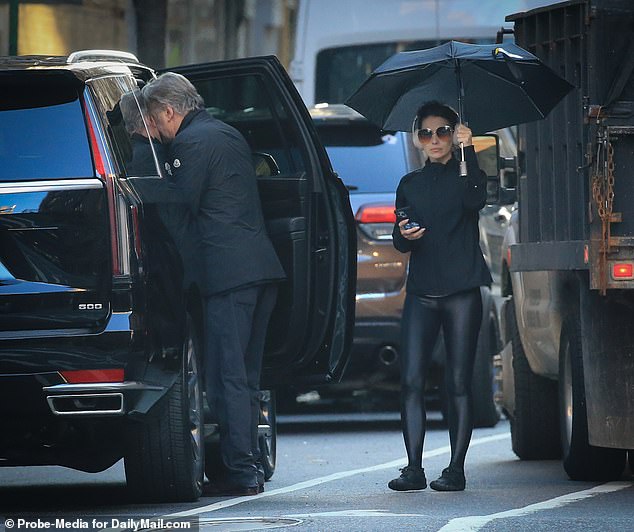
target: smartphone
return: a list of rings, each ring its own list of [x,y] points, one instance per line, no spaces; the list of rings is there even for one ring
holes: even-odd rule
[[[421,224],[415,220],[416,216],[412,214],[413,210],[410,206],[405,206],[395,209],[395,213],[397,218],[397,223],[405,219],[409,219],[408,223],[403,226],[404,229],[420,228]]]

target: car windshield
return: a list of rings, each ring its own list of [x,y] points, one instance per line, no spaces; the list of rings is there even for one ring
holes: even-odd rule
[[[407,171],[405,146],[403,144],[404,136],[399,134],[393,135],[381,131],[377,128],[368,124],[361,125],[317,125],[317,130],[330,158],[334,169],[352,192],[395,192],[397,186],[400,179]]]

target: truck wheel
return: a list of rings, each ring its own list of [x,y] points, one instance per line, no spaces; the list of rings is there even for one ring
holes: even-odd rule
[[[557,383],[546,378],[534,374],[530,367],[521,342],[515,312],[514,302],[512,300],[504,307],[507,313],[506,320],[510,330],[513,353],[513,372],[515,392],[514,411],[510,419],[512,442],[512,449],[521,460],[555,459],[560,457],[561,453],[558,432]]]
[[[495,402],[495,388],[493,368],[493,354],[498,348],[498,326],[495,313],[492,308],[483,321],[483,327],[480,332],[476,354],[472,384],[473,411],[474,417],[474,426],[479,428],[494,427],[500,419],[500,412]]]
[[[261,407],[260,414],[260,425],[264,425],[268,427],[263,434],[260,435],[258,442],[260,450],[260,458],[264,471],[265,480],[268,481],[273,476],[276,465],[276,440],[277,436],[276,419],[276,400],[274,391],[265,390],[260,392],[260,403]]]
[[[203,455],[203,409],[198,337],[192,320],[188,318],[182,358],[182,369],[176,382],[157,406],[159,411],[151,413],[149,418],[133,427],[128,434],[125,458],[125,471],[128,488],[136,499],[155,502],[180,501],[192,501],[198,499],[202,492],[204,460]]]
[[[593,481],[598,480],[613,480],[621,477],[625,464],[626,450],[593,447],[588,442],[588,432],[580,328],[579,319],[569,319],[564,326],[560,350],[559,388],[560,400],[560,429],[564,468],[569,477],[573,480]]]

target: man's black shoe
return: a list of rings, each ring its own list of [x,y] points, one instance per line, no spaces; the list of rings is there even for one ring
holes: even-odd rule
[[[437,491],[461,491],[465,489],[466,480],[463,471],[447,468],[442,471],[441,477],[431,482],[430,487]]]
[[[205,484],[204,483],[202,495],[205,496],[252,496],[264,492],[264,484],[258,484],[254,486],[244,486],[227,481],[216,481]]]
[[[393,490],[398,491],[421,490],[427,488],[427,483],[423,468],[408,466],[401,469],[400,468],[401,474],[398,478],[392,480],[388,483],[388,487]]]

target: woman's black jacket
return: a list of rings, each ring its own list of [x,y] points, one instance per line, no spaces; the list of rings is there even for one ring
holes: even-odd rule
[[[411,294],[422,296],[443,296],[484,285],[490,285],[492,280],[479,244],[479,211],[486,203],[486,175],[479,167],[473,146],[465,147],[465,158],[467,162],[467,177],[459,176],[459,163],[454,157],[445,164],[427,162],[425,166],[404,176],[398,186],[396,196],[396,207],[411,206],[412,220],[419,222],[426,230],[422,238],[412,241],[404,239],[396,222],[393,232],[393,245],[400,252],[411,252],[406,290]]]

